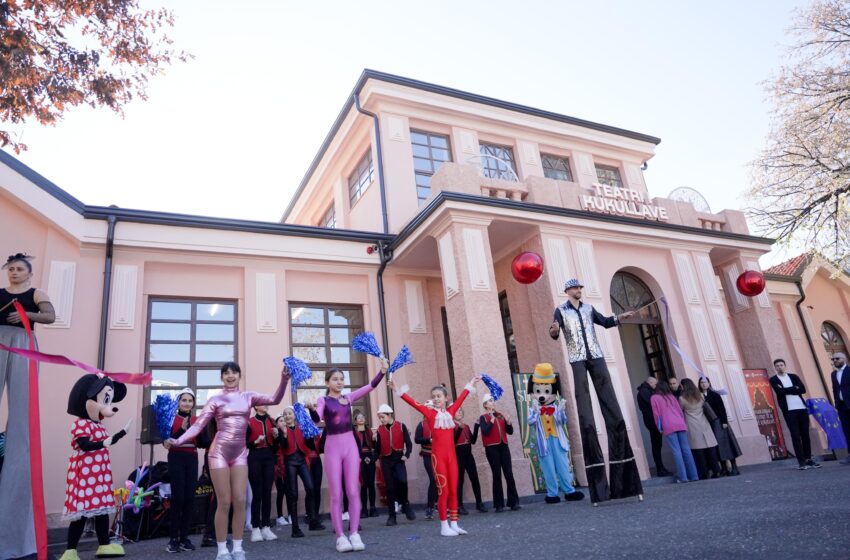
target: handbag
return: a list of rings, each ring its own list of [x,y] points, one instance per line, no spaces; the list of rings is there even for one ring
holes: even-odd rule
[[[713,423],[715,421],[719,419],[717,415],[709,404],[705,401],[703,401],[703,410],[705,415],[709,422],[709,423]]]

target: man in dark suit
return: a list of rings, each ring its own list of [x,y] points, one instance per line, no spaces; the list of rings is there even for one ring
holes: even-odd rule
[[[848,452],[850,452],[850,367],[848,367],[846,355],[840,352],[835,352],[831,359],[835,370],[831,373],[832,389],[835,406],[838,412],[844,434],[848,444]],[[841,464],[850,465],[850,455],[840,461]]]
[[[650,400],[657,382],[655,377],[649,376],[637,389],[637,403],[643,419],[644,424],[650,435],[651,441],[652,454],[656,469],[656,475],[660,477],[671,476],[672,474],[664,467],[661,455],[662,443],[662,435],[654,421]]]
[[[813,460],[811,454],[811,445],[809,431],[809,417],[807,408],[802,396],[806,391],[805,387],[797,375],[786,371],[787,366],[784,360],[780,358],[773,361],[777,375],[771,377],[769,381],[776,396],[776,401],[782,412],[791,436],[793,448],[798,462],[798,470],[805,470],[822,466]]]

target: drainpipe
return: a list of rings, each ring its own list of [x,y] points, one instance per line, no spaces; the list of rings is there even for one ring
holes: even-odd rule
[[[359,94],[355,92],[353,97],[356,108],[359,112],[372,118],[374,123],[375,131],[377,159],[379,189],[381,202],[383,233],[389,233],[385,186],[384,177],[381,136],[379,118],[376,114],[366,110],[361,107],[359,98]]]
[[[796,280],[795,284],[801,297],[796,303],[796,306],[811,354],[823,385],[824,391],[827,397],[828,401],[834,405],[831,390],[829,390],[827,382],[817,356],[817,352],[810,332],[807,325],[801,306],[806,297],[801,280]]]
[[[387,266],[392,259],[392,250],[388,248],[386,242],[382,240],[378,242],[378,250],[381,263],[377,273],[378,302],[381,327],[382,347],[386,352],[389,346],[386,322],[386,315],[384,291],[383,274]],[[394,402],[392,392],[388,387],[387,392],[388,404],[392,407]]]
[[[103,370],[105,366],[106,340],[108,323],[109,307],[109,301],[111,290],[113,259],[114,236],[117,217],[113,215],[108,215],[108,227],[106,243],[106,249],[104,269],[104,280],[102,296],[101,315],[97,368]]]

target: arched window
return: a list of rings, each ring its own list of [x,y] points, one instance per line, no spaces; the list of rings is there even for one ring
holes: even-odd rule
[[[832,323],[824,322],[821,329],[821,334],[824,345],[827,352],[830,356],[836,352],[840,352],[846,355],[847,351],[845,342],[838,330]]]

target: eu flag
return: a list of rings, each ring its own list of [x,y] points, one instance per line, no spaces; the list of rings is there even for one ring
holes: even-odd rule
[[[809,413],[813,416],[824,431],[827,437],[828,445],[828,449],[842,449],[847,447],[847,442],[844,436],[837,410],[824,398],[811,398],[806,400]]]

